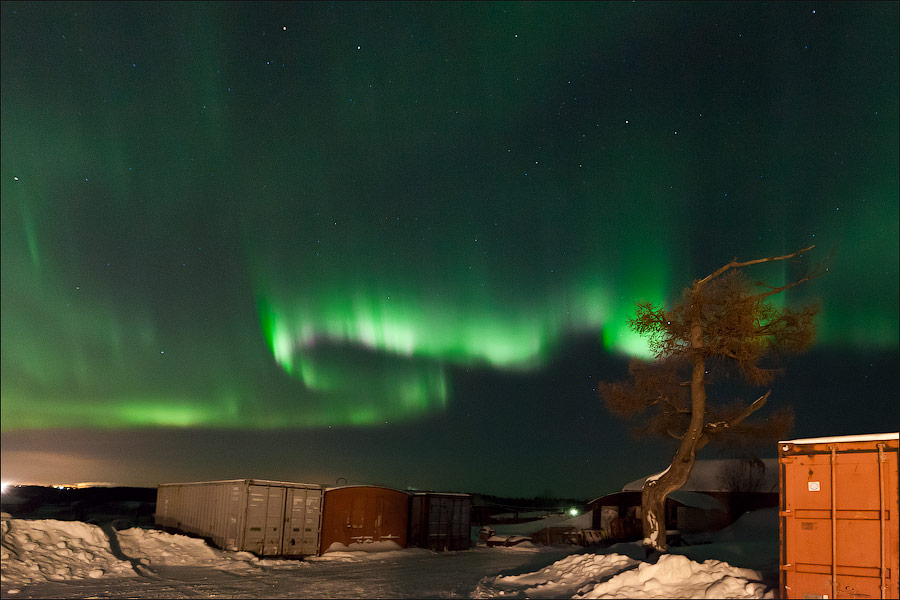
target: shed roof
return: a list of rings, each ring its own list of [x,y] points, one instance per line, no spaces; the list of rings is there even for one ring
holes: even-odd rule
[[[669,494],[670,497],[685,506],[695,508],[706,510],[715,510],[721,512],[728,512],[727,507],[719,500],[707,494],[682,490],[678,490]]]
[[[709,459],[695,461],[690,477],[680,491],[693,492],[728,492],[719,477],[723,467],[734,459]],[[761,459],[766,468],[763,481],[762,490],[777,490],[778,479],[777,459],[773,458]],[[645,481],[650,476],[631,481],[623,487],[621,491],[640,491]]]
[[[728,512],[727,508],[723,502],[705,493],[678,490],[667,495],[669,499],[683,506],[707,510],[713,510],[721,512]],[[623,490],[625,491],[611,493],[592,500],[589,504],[594,504],[599,502],[603,505],[614,505],[622,503],[623,499],[630,499],[635,505],[639,505],[641,501],[640,490]]]

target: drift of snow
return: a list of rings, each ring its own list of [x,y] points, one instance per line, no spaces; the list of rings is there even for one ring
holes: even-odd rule
[[[556,598],[566,596],[576,598],[774,598],[774,591],[768,591],[760,572],[734,567],[721,561],[711,560],[699,563],[680,555],[661,555],[656,563],[642,562],[620,554],[585,554],[569,556],[539,571],[522,575],[502,576],[483,581],[472,595],[477,598],[505,597]]]
[[[762,574],[754,570],[738,568],[717,560],[709,560],[699,563],[680,555],[661,555],[655,564],[641,563],[637,568],[620,573],[607,581],[594,585],[592,589],[582,590],[575,598],[729,598],[733,599],[754,598],[774,598],[774,592],[766,592],[767,586],[761,582]]]
[[[685,540],[698,545],[673,547],[655,562],[645,562],[645,552],[640,542],[620,543],[605,549],[603,554],[587,554],[567,557],[537,572],[483,580],[474,596],[483,598],[499,596],[559,597],[564,595],[585,598],[774,598],[774,593],[764,581],[762,569],[770,573],[778,573],[777,508],[747,512],[733,524],[719,531],[684,536]],[[726,558],[749,568],[736,568],[721,558]]]
[[[483,581],[471,596],[475,598],[488,598],[511,594],[531,598],[551,598],[570,597],[589,582],[598,580],[639,564],[637,560],[618,554],[599,556],[591,554],[572,555],[538,571],[521,575],[499,576],[490,581]]]
[[[380,560],[388,558],[396,558],[418,554],[434,554],[429,550],[418,548],[404,548],[395,542],[390,540],[375,542],[352,543],[348,546],[338,542],[333,542],[322,556],[309,556],[304,560],[310,562],[359,562],[373,560]]]
[[[117,532],[81,522],[13,519],[3,521],[2,580],[4,597],[20,593],[22,597],[86,597],[99,595],[150,598],[163,596],[258,597],[261,589],[277,597],[432,597],[455,596],[489,597],[664,598],[774,598],[773,576],[777,574],[777,510],[770,509],[745,514],[736,524],[715,533],[692,536],[699,545],[670,548],[670,554],[648,558],[640,542],[622,543],[591,554],[577,547],[521,545],[508,548],[476,548],[461,552],[436,553],[426,549],[400,548],[395,544],[362,545],[368,552],[355,547],[337,547],[320,557],[309,557],[304,561],[256,557],[249,553],[218,550],[193,537],[135,528]],[[765,564],[766,581],[756,569]]]
[[[204,540],[183,535],[172,534],[156,530],[145,530],[138,527],[116,532],[119,545],[123,554],[130,558],[138,560],[139,564],[150,566],[176,566],[209,567],[230,571],[251,569],[251,564],[259,560],[250,552],[229,552],[215,549],[208,545]]]
[[[388,540],[386,541],[359,543],[352,543],[348,546],[338,542],[333,542],[325,552],[327,553],[336,552],[362,551],[363,552],[379,552],[400,550],[403,548],[394,541]]]
[[[136,575],[129,562],[117,558],[111,553],[109,539],[99,526],[76,521],[43,520],[33,521],[11,519],[2,521],[2,569],[0,579],[5,584],[30,584],[49,581],[60,581],[89,578],[94,579],[111,576],[127,577]]]

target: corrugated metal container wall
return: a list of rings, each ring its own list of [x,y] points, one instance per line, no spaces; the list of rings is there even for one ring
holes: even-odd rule
[[[900,542],[898,528],[898,452],[900,433],[802,439],[779,442],[780,504],[780,581],[782,598],[900,598]]]
[[[397,490],[375,486],[355,485],[325,490],[322,524],[321,553],[327,552],[335,544],[341,544],[334,549],[353,544],[391,541],[402,547],[407,547],[407,526],[409,514],[409,493]]]
[[[320,545],[321,517],[323,490],[321,485],[246,479],[224,481],[162,484],[158,486],[156,518],[156,525],[173,528],[206,537],[219,547],[229,550],[253,552],[261,556],[301,556],[317,554]]]
[[[438,551],[467,549],[471,546],[470,529],[471,496],[463,494],[413,493],[410,502],[410,518],[408,538],[410,545]]]

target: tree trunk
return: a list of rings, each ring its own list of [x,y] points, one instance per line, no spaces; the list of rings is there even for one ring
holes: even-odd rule
[[[692,321],[691,334],[691,347],[695,348],[691,382],[691,419],[689,427],[682,438],[678,449],[669,467],[659,475],[648,477],[642,488],[642,515],[643,543],[646,548],[665,553],[667,547],[666,541],[665,500],[670,493],[679,489],[687,482],[694,464],[697,449],[702,437],[706,398],[705,391],[705,361],[702,351],[702,326],[698,317]],[[695,294],[699,286],[695,286]]]

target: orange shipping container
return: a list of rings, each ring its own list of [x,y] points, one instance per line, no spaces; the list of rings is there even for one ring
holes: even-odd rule
[[[780,516],[780,581],[782,598],[900,598],[900,544],[898,526],[898,449],[900,445],[900,433],[800,439],[779,442]]]
[[[344,486],[325,490],[322,523],[321,548],[322,555],[330,550],[342,550],[354,544],[368,544],[380,542],[393,542],[402,547],[407,547],[407,526],[409,515],[409,495],[405,492],[383,487],[360,485]]]

